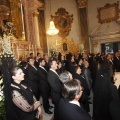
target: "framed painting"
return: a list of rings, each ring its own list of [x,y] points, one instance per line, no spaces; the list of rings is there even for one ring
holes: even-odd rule
[[[58,33],[60,37],[64,38],[69,35],[69,33],[71,30],[71,25],[73,21],[73,15],[71,14],[70,16],[69,14],[66,10],[65,8],[59,8],[57,12],[56,12],[54,16],[52,14],[51,17],[55,24],[55,27],[59,29],[59,33]]]
[[[112,4],[108,4],[108,3],[103,7],[101,7],[97,9],[98,15],[97,14],[98,22],[102,24],[103,23],[108,23],[112,21],[116,21],[119,17],[119,2]]]

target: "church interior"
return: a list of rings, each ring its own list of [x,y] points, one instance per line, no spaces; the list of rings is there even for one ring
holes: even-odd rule
[[[81,53],[85,52],[90,53],[97,53],[106,52],[104,53],[112,52],[112,53],[120,50],[120,33],[119,10],[120,12],[119,5],[119,1],[111,0],[106,0],[102,1],[96,0],[89,1],[89,0],[51,0],[31,0],[33,1],[27,0],[0,0],[0,21],[1,35],[3,30],[2,29],[6,22],[10,22],[12,23],[10,39],[12,49],[17,59],[23,57],[27,58],[31,52],[35,55],[39,52],[43,55],[45,53],[50,54],[50,50],[54,49],[57,53],[60,52],[63,54],[66,54],[70,52],[73,54]],[[50,21],[53,21],[56,29],[59,31],[57,34],[48,34],[47,32],[50,26]],[[66,45],[67,49],[64,49]]]
[[[97,92],[92,88],[95,87],[91,84],[97,85],[94,82],[99,75],[100,79],[105,78],[103,74],[107,75],[104,72],[97,76],[97,67],[100,68],[98,64],[107,62],[109,65],[110,73],[114,76],[110,76],[110,80],[115,83],[116,89],[119,90],[119,98],[120,96],[120,0],[0,0],[0,58],[8,57],[12,57],[18,61],[22,62],[22,59],[26,60],[30,57],[36,59],[38,54],[40,54],[39,58],[44,58],[45,60],[45,55],[50,58],[58,56],[61,54],[61,60],[64,65],[68,62],[66,66],[70,69],[68,71],[74,76],[76,70],[77,72],[76,63],[80,66],[80,70],[87,66],[89,70],[93,80],[90,84],[89,93],[87,100],[89,101],[89,109],[87,112],[92,116],[94,113],[96,116],[91,120],[104,120],[102,115],[101,119],[97,119],[97,115],[94,110],[93,109],[93,96],[94,94],[99,98],[96,93],[100,91],[96,88]],[[50,114],[50,110],[47,115],[43,112],[43,120],[53,120],[53,114]],[[71,61],[67,61],[65,56],[69,54],[71,55]],[[119,112],[109,111],[115,115],[119,115]],[[79,59],[74,59],[78,54],[81,55]],[[110,116],[110,119],[105,120],[119,120],[117,119],[112,119]],[[81,58],[83,65],[79,64]],[[28,65],[26,61],[25,61],[27,65],[25,66],[27,70]],[[37,63],[36,72],[39,67]],[[64,56],[64,60],[62,61],[62,56]],[[115,56],[117,61],[115,64]],[[2,65],[0,63],[0,70]],[[46,59],[46,65],[48,61]],[[120,109],[120,103],[119,105],[119,111]],[[71,64],[74,62],[76,64]],[[118,108],[116,106],[115,110]],[[44,70],[47,71],[49,74],[48,70]],[[59,77],[59,74],[56,75]],[[32,53],[32,57],[30,56]]]

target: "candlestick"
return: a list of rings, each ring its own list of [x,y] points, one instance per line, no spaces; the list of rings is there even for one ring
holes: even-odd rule
[[[24,33],[24,24],[23,11],[22,4],[21,0],[20,1],[21,11],[22,19],[23,31]]]
[[[37,46],[35,44],[35,53],[37,56]]]

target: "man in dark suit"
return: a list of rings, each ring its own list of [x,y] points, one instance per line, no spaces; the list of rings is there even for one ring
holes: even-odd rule
[[[51,93],[52,101],[54,105],[54,120],[58,120],[58,106],[61,96],[61,83],[59,77],[59,76],[56,71],[57,69],[57,64],[56,60],[50,60],[49,63],[50,71],[49,69],[48,76],[48,81],[50,85],[51,89]]]
[[[110,68],[110,72],[111,82],[114,83],[113,79],[114,71],[114,63],[112,58],[112,54],[110,53],[109,52],[106,56],[106,62],[105,60],[106,64],[108,64]]]
[[[43,100],[43,105],[44,109],[47,114],[52,114],[52,113],[49,109],[49,107],[53,107],[49,105],[49,99],[48,101],[49,97],[50,87],[48,81],[47,80],[47,76],[48,72],[47,71],[44,67],[45,65],[45,60],[43,58],[39,58],[38,62],[39,66],[37,72],[39,81],[39,85],[41,93]]]
[[[26,69],[26,77],[28,85],[32,90],[33,93],[37,99],[38,101],[40,96],[39,85],[37,73],[37,69],[34,65],[34,59],[30,57],[28,59],[28,65]]]
[[[36,54],[38,55],[34,58],[35,60],[34,64],[37,69],[39,66],[38,60],[41,58],[41,54],[39,53]]]
[[[82,92],[82,87],[79,81],[74,79],[72,80],[71,80],[63,84],[62,92],[63,96],[63,98],[61,98],[59,105],[59,120],[91,120],[91,118],[89,114],[81,107],[78,101],[81,98],[82,94],[83,90]]]
[[[44,56],[45,62],[45,68],[48,72],[49,70],[49,57],[46,53]]]
[[[88,61],[84,61],[83,63],[84,67],[82,69],[82,73],[85,78],[87,84],[90,91],[92,85],[92,81],[91,74],[90,70],[88,69],[89,65]]]
[[[115,53],[114,62],[114,69],[116,72],[120,72],[120,60],[119,53],[117,52]]]

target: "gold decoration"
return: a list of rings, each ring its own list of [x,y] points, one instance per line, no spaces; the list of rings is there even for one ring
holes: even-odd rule
[[[119,17],[119,2],[112,4],[108,4],[108,3],[103,7],[101,7],[97,9],[98,15],[97,14],[98,22],[102,24],[103,23],[108,23],[112,21],[116,21]]]
[[[22,31],[23,29],[22,26],[23,28],[22,23],[22,19],[21,6],[20,0],[10,0],[10,6],[11,12],[10,10],[11,20],[14,25],[13,28],[13,34],[16,36],[14,37],[21,38],[22,36]]]
[[[54,21],[55,27],[59,29],[59,34],[58,35],[63,38],[64,38],[69,35],[69,33],[71,30],[71,25],[73,21],[73,14],[69,15],[69,14],[66,10],[65,8],[59,8],[57,12],[56,11],[55,16],[53,16],[51,15],[52,20]]]
[[[78,4],[78,6],[79,8],[83,8],[87,6],[87,0],[76,0]]]
[[[97,47],[98,43],[98,41],[93,41],[92,43],[94,47]]]
[[[61,40],[60,40],[59,44],[56,40],[56,46],[55,44],[56,52],[59,52],[63,55],[65,55],[69,53],[69,52],[76,55],[77,53],[78,55],[79,49],[79,44],[75,43],[74,43],[73,39],[71,40],[67,40],[69,39],[65,38]]]
[[[34,12],[33,14],[33,18],[34,17],[39,15],[39,12]]]

